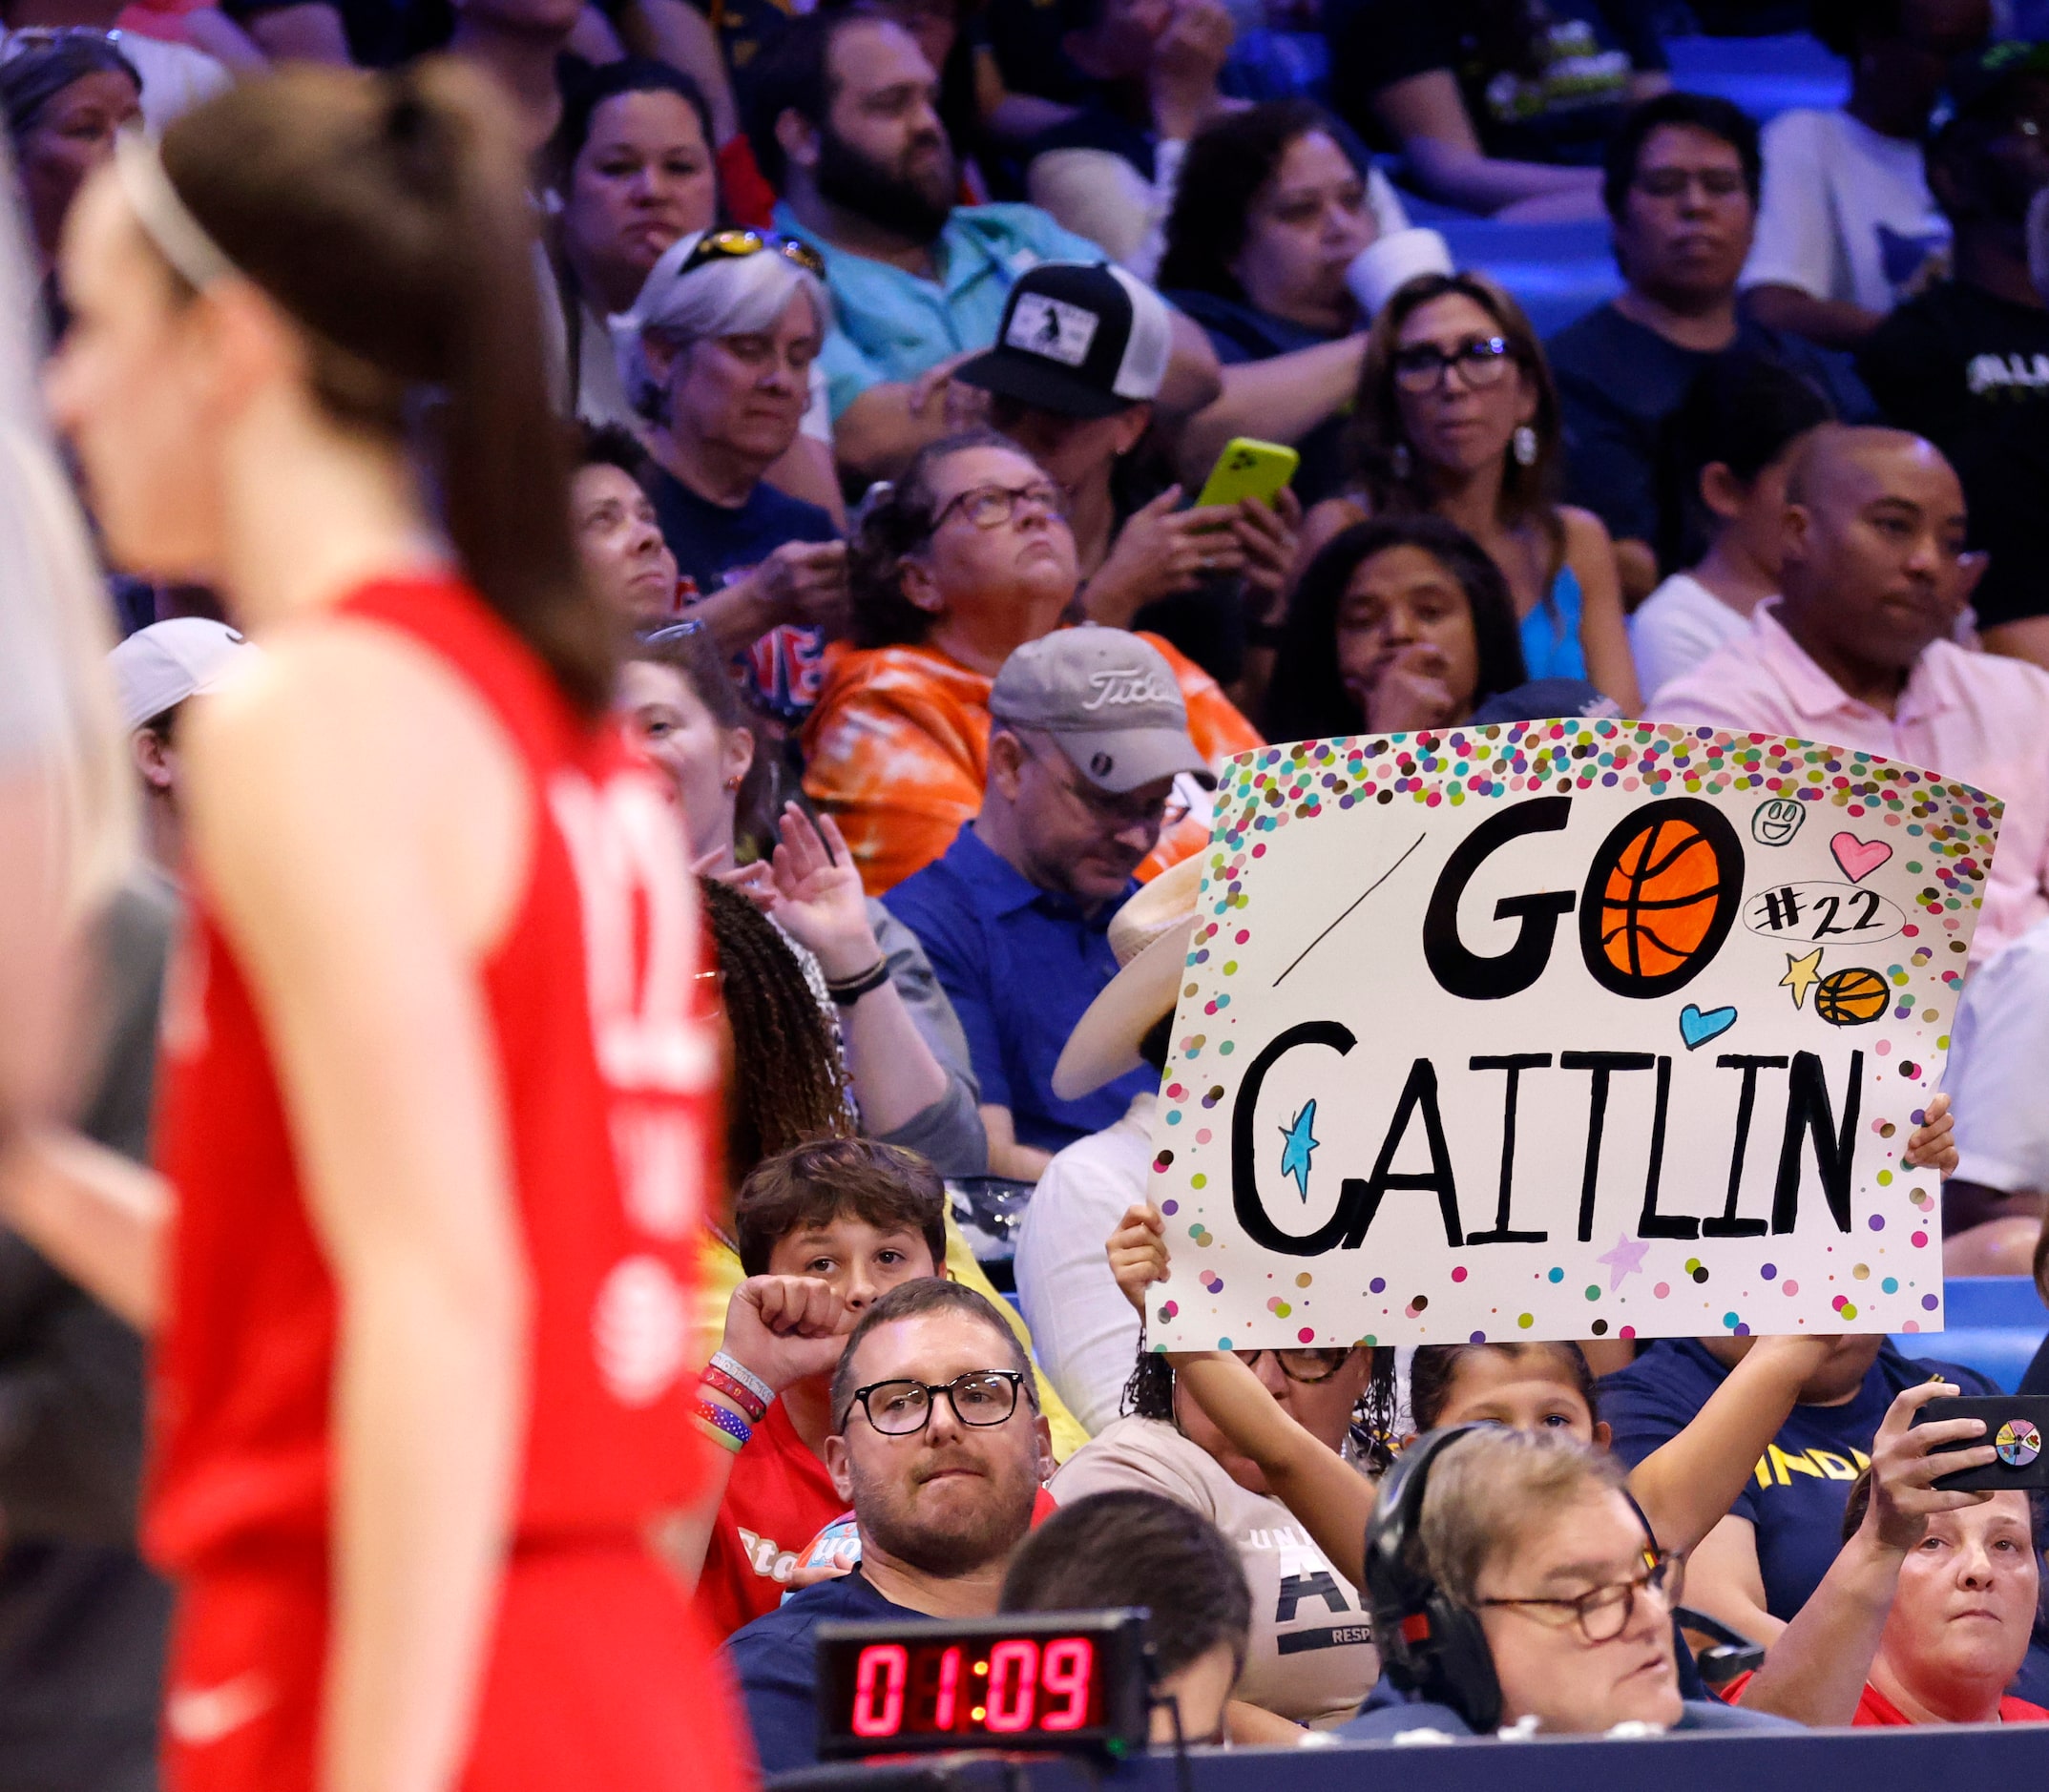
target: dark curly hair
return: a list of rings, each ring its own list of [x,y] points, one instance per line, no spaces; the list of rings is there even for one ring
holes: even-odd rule
[[[856,646],[866,648],[915,644],[925,639],[934,617],[909,601],[902,592],[902,561],[925,546],[931,536],[937,501],[932,480],[939,466],[959,452],[991,447],[1030,458],[1015,442],[994,430],[984,428],[954,433],[919,448],[897,482],[874,488],[861,510],[848,550],[852,636]]]
[[[1260,192],[1274,178],[1291,144],[1318,130],[1336,135],[1329,116],[1309,99],[1290,98],[1260,103],[1223,117],[1200,131],[1188,144],[1175,200],[1165,227],[1165,244],[1156,281],[1160,289],[1198,291],[1239,302],[1244,299],[1244,287],[1229,268],[1244,250],[1251,209]]]
[[[1523,684],[1527,676],[1513,598],[1497,564],[1464,531],[1442,517],[1426,514],[1382,518],[1354,525],[1331,539],[1304,572],[1289,606],[1267,691],[1262,725],[1270,741],[1314,740],[1359,733],[1368,723],[1341,678],[1335,649],[1339,607],[1357,569],[1377,554],[1408,546],[1431,554],[1449,573],[1466,596],[1477,648],[1478,676],[1473,703]]]
[[[1351,1443],[1371,1471],[1377,1474],[1392,1463],[1397,1414],[1395,1351],[1391,1345],[1354,1346],[1370,1350],[1370,1370],[1366,1387],[1352,1411],[1349,1427]],[[1122,1393],[1120,1410],[1124,1415],[1165,1422],[1180,1427],[1175,1400],[1176,1375],[1165,1352],[1149,1349],[1142,1332],[1135,1366]]]
[[[815,1139],[851,1136],[858,1131],[841,1052],[800,965],[780,932],[744,894],[717,880],[700,877],[699,885],[722,986],[722,1005],[732,1043],[732,1060],[726,1085],[726,1167],[735,1186],[765,1159]]]

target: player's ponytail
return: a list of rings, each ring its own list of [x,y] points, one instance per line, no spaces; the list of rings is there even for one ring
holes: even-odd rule
[[[605,611],[584,586],[569,517],[565,450],[548,402],[530,210],[516,174],[523,163],[508,109],[480,76],[446,60],[433,59],[378,77],[301,65],[240,86],[183,117],[165,134],[160,158],[175,197],[235,272],[259,284],[305,332],[314,392],[337,422],[415,447],[464,570],[487,600],[544,660],[565,697],[588,717],[611,700],[614,637]]]

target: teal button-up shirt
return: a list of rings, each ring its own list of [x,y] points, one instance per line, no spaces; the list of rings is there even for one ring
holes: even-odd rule
[[[1106,262],[1101,247],[1059,226],[1047,213],[1026,203],[964,206],[953,209],[934,249],[938,279],[925,279],[887,262],[836,249],[804,229],[786,205],[778,203],[773,217],[777,231],[809,243],[823,254],[835,317],[820,356],[835,420],[861,392],[880,383],[911,381],[947,357],[993,344],[1010,289],[1020,274],[1044,261]]]

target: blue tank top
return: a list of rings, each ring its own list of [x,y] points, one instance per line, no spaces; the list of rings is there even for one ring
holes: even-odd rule
[[[1552,585],[1547,601],[1539,603],[1521,620],[1519,634],[1529,680],[1552,678],[1587,679],[1588,673],[1580,637],[1582,589],[1572,566],[1562,565]]]

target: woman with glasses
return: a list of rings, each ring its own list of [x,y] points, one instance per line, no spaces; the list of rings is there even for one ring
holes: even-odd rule
[[[1374,322],[1361,371],[1349,440],[1356,483],[1350,490],[1312,509],[1302,532],[1304,565],[1341,529],[1367,518],[1432,512],[1457,524],[1496,561],[1514,600],[1528,677],[1585,679],[1631,715],[1641,700],[1625,631],[1614,549],[1603,525],[1592,513],[1554,503],[1561,452],[1558,401],[1537,340],[1516,302],[1483,275],[1424,275],[1400,286]]]
[[[1051,633],[1073,616],[1079,579],[1077,553],[1060,490],[1036,464],[1000,434],[976,430],[922,448],[898,483],[870,495],[850,551],[853,649],[835,654],[817,709],[805,729],[805,790],[840,825],[870,894],[881,895],[941,856],[982,803],[990,735],[989,696],[996,674],[1015,648]],[[1190,739],[1211,765],[1262,742],[1208,676],[1157,636],[1145,636],[1167,659],[1185,702]],[[1140,877],[1198,849],[1207,838],[1207,819],[1168,829]]]
[[[846,627],[846,550],[829,511],[781,490],[768,476],[797,440],[810,398],[811,374],[831,316],[815,251],[747,231],[720,229],[679,238],[655,263],[632,311],[613,323],[627,398],[647,428],[652,460],[643,481],[683,580],[683,605],[723,651],[742,657],[749,701],[762,716],[786,728],[798,725],[816,700],[826,640]]]

